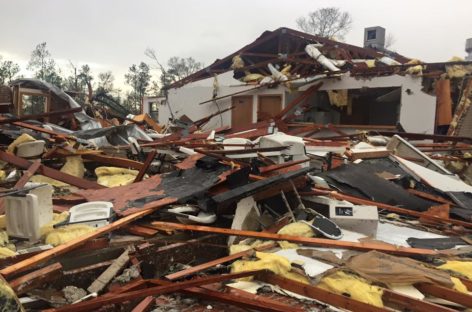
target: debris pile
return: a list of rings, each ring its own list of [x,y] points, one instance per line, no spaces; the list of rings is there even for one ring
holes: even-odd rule
[[[466,135],[472,82],[467,67],[454,63],[446,71],[465,71],[463,89],[447,135],[407,132],[398,125],[295,123],[293,111],[307,104],[305,100],[320,89],[322,82],[317,82],[287,102],[279,112],[255,123],[206,130],[202,127],[222,112],[194,121],[184,117],[170,125],[159,124],[146,114],[134,116],[113,105],[101,108],[83,107],[63,91],[39,80],[23,79],[12,83],[12,109],[1,116],[0,183],[0,301],[4,311],[248,311],[343,311],[463,311],[472,308],[472,170],[470,166],[472,138]],[[425,75],[430,68],[416,61],[404,66],[385,56],[376,60],[389,65],[365,67],[363,72],[408,70],[416,75]],[[23,113],[21,95],[26,90],[47,95],[48,111],[33,115]],[[346,63],[327,57],[326,49],[309,43],[304,50],[323,67],[331,71],[347,70]],[[236,54],[232,59],[231,69],[261,81],[266,78],[245,71],[245,60]],[[337,108],[345,109],[349,92],[340,90],[329,95]],[[271,66],[272,83],[287,84],[289,68],[278,70]],[[351,75],[359,74],[359,67],[352,67]]]

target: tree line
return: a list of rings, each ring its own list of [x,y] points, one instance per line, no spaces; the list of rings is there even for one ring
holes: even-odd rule
[[[79,66],[70,61],[67,69],[60,68],[48,49],[46,42],[42,42],[35,47],[26,68],[32,72],[32,77],[52,84],[72,94],[80,103],[86,103],[92,95],[104,94],[134,113],[139,111],[142,97],[148,95],[162,95],[165,87],[202,68],[203,64],[192,58],[171,57],[164,67],[159,63],[156,52],[151,49],[146,49],[145,54],[149,59],[150,63],[142,61],[129,67],[124,77],[126,83],[130,88],[125,91],[115,86],[115,77],[112,71],[105,71],[97,73],[93,73],[89,65],[85,64]],[[23,77],[19,75],[21,67],[11,60],[5,60],[0,54],[0,85],[8,84],[14,80]],[[152,71],[156,71],[159,75],[157,80],[152,80]]]
[[[162,95],[167,86],[201,69],[204,65],[191,57],[187,58],[171,57],[164,67],[159,61],[155,50],[147,48],[144,54],[148,57],[149,63],[143,62],[131,65],[124,77],[126,84],[131,87],[129,91],[123,92],[114,85],[115,77],[111,71],[101,72],[95,75],[91,71],[90,67],[86,64],[79,67],[69,61],[69,74],[65,75],[57,65],[47,48],[47,44],[44,42],[37,45],[33,51],[27,69],[34,73],[34,77],[53,84],[67,91],[74,92],[76,98],[85,103],[91,94],[105,94],[135,113],[139,110],[142,97],[146,95]],[[351,28],[353,20],[350,14],[335,7],[325,7],[310,12],[305,16],[299,17],[296,21],[298,28],[305,32],[323,37],[342,41]],[[12,61],[2,59],[0,54],[0,85],[9,83],[12,79],[19,78],[20,66]],[[385,48],[390,48],[396,39],[390,34],[386,37]],[[152,80],[152,70],[159,73],[157,80]]]

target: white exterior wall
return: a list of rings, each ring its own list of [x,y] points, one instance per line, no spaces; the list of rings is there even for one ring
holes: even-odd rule
[[[361,79],[345,75],[338,79],[325,80],[319,90],[354,89],[359,89],[365,87],[373,88],[392,87],[402,87],[400,114],[400,123],[407,132],[434,134],[436,107],[436,97],[428,94],[422,91],[422,78],[408,75],[403,76],[397,75],[376,77],[369,79]],[[408,89],[412,92],[407,92]]]
[[[200,102],[211,100],[213,96],[213,86],[214,78],[209,78],[188,84],[180,88],[170,89],[168,95],[169,102],[175,117],[178,117],[185,114],[191,119],[195,121],[208,116],[219,111],[214,102],[199,105]],[[256,87],[257,85],[242,86],[242,83],[232,77],[233,72],[231,71],[218,75],[217,79],[219,84],[218,97],[231,94]],[[258,95],[280,95],[282,98],[282,108],[284,107],[285,99],[285,87],[279,87],[272,89],[268,89],[265,87],[236,95],[246,96],[253,95],[253,122],[257,122]],[[158,122],[161,124],[166,124],[171,116],[168,106],[159,106],[159,118]],[[222,126],[220,116],[215,116],[203,127],[206,129],[214,129]],[[232,102],[232,96],[217,101],[220,111],[230,107]],[[223,118],[223,125],[231,125],[231,110],[222,114]]]
[[[345,75],[340,78],[325,80],[320,90],[355,89],[365,88],[402,87],[400,114],[400,122],[407,132],[424,133],[434,133],[436,105],[436,98],[421,91],[422,86],[420,77],[394,75],[367,79],[360,79]],[[183,87],[169,90],[169,102],[176,118],[184,114],[195,121],[218,111],[217,106],[212,102],[200,105],[199,103],[212,99],[214,77],[187,84]],[[233,72],[229,71],[218,76],[219,88],[218,97],[253,88],[256,86],[241,86],[241,82],[232,78]],[[240,94],[238,95],[253,95],[253,123],[257,118],[258,95],[282,95],[282,106],[285,107],[285,94],[286,88],[282,86],[272,89],[262,88]],[[159,106],[159,123],[166,124],[170,116],[169,108],[165,106]],[[206,125],[204,129],[212,129],[222,126],[220,117],[216,116]],[[219,106],[222,111],[231,106],[231,96],[217,101]],[[223,113],[223,125],[231,125],[231,111]],[[309,86],[303,86],[302,91]],[[407,93],[408,88],[411,92]]]

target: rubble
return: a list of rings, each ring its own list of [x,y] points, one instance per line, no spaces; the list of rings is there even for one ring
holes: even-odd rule
[[[172,89],[228,71],[251,87],[231,94],[216,94],[212,101],[253,93],[284,88],[284,105],[245,122],[208,128],[213,118],[229,114],[241,115],[242,102],[197,118],[181,117],[163,125],[145,113],[134,116],[114,103],[105,106],[113,115],[91,115],[75,99],[52,85],[31,78],[13,82],[10,109],[1,116],[0,265],[0,300],[5,311],[179,311],[183,310],[280,311],[464,311],[472,307],[472,197],[470,158],[472,139],[468,133],[471,64],[462,61],[428,64],[395,54],[347,45],[285,29],[285,35],[297,43],[298,57],[287,55],[256,66],[257,53],[252,48],[274,49],[263,42],[274,40],[280,31],[267,33],[246,48],[175,84]],[[410,107],[392,123],[389,118],[375,124],[392,111],[388,103],[396,102],[403,92],[423,92],[437,101],[437,111],[443,115],[409,116],[419,109]],[[35,115],[24,115],[18,97],[27,87],[47,96],[51,110]],[[363,89],[365,81],[385,79],[411,80],[423,90]],[[325,116],[341,115],[337,123],[304,120],[303,114],[315,108],[314,101],[324,107]],[[426,133],[408,132],[401,125],[406,120],[408,129],[419,129],[411,119],[427,118]],[[357,98],[375,102],[376,107],[357,111]],[[340,88],[344,79],[360,88]],[[92,98],[99,102],[108,102],[103,94]]]

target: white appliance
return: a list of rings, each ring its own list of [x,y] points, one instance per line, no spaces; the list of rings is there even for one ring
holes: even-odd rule
[[[25,196],[13,195],[5,197],[5,204],[6,226],[8,235],[15,237],[28,239],[33,242],[40,239],[40,228],[51,221],[53,217],[53,208],[52,201],[53,187],[49,185],[42,185],[34,183],[27,183],[24,188],[35,187],[34,189],[29,190]]]
[[[378,215],[378,210],[376,206],[359,205],[355,205],[347,201],[341,201],[323,196],[309,196],[302,199],[328,207],[329,219],[343,229],[364,234],[375,238],[377,232],[379,216]]]

